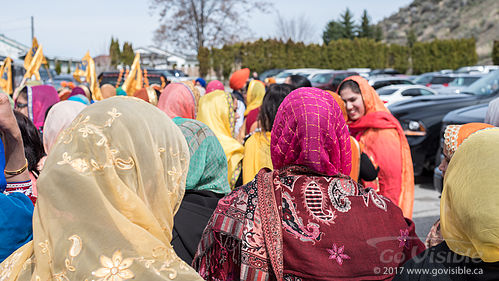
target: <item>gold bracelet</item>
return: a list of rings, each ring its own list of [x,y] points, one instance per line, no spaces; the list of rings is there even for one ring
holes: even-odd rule
[[[13,176],[18,175],[24,172],[28,167],[28,162],[26,158],[25,159],[25,165],[21,168],[17,170],[13,171],[4,170],[4,173],[7,175]]]

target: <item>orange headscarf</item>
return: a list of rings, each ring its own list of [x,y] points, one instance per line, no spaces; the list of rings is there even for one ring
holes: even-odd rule
[[[490,128],[494,128],[494,126],[489,124],[481,123],[470,123],[462,125],[450,125],[446,127],[444,135],[444,147],[447,151],[449,158],[452,158],[458,147],[461,145],[464,140],[474,133],[484,129]]]
[[[249,68],[245,68],[234,72],[231,76],[230,79],[230,87],[234,90],[239,90],[244,87],[250,75],[250,71]]]
[[[116,96],[116,89],[113,85],[109,84],[103,84],[105,85],[101,86],[101,94],[103,98],[104,99]]]
[[[411,218],[412,214],[414,197],[414,178],[412,161],[410,149],[407,140],[400,124],[396,118],[392,115],[381,100],[376,92],[368,83],[368,81],[360,76],[350,76],[345,79],[342,84],[346,81],[351,80],[358,84],[363,98],[365,109],[365,115],[355,121],[349,122],[350,133],[363,145],[365,153],[379,166],[380,170],[378,176],[379,184],[373,183],[366,183],[367,186],[377,185],[381,194],[395,202],[402,210],[405,217]]]
[[[352,168],[350,173],[350,177],[356,181],[360,180],[359,179],[360,169],[360,161],[362,152],[362,148],[361,145],[354,137],[350,136],[350,142],[352,153],[351,152],[352,160]],[[344,101],[341,98],[338,94],[332,91],[326,90],[328,92],[332,95],[335,100],[340,107],[341,110],[345,121],[348,121],[348,117]]]
[[[195,119],[196,117],[198,101],[199,101],[199,91],[193,89],[192,82],[186,83],[172,83],[166,86],[163,90],[158,102],[157,106],[171,118],[179,117],[184,118],[191,119]]]

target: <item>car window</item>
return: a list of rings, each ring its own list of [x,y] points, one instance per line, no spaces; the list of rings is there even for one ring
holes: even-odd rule
[[[422,96],[423,95],[432,95],[434,94],[430,91],[423,89],[419,89]]]
[[[489,95],[498,91],[499,87],[499,70],[497,71],[491,72],[485,76],[484,76],[470,85],[471,86],[467,87],[465,91],[473,93],[477,95]]]
[[[276,77],[277,78],[286,78],[292,75],[292,73],[290,72],[283,72],[279,73]]]
[[[468,86],[480,78],[481,77],[457,77],[457,78],[449,83],[449,86]]]
[[[314,83],[321,84],[328,83],[331,78],[334,75],[331,73],[327,73],[323,74],[319,74],[312,77],[311,82]]]
[[[421,91],[420,93],[419,89],[406,89],[408,90],[404,90],[401,94],[403,96],[417,96],[421,95]]]
[[[454,80],[455,78],[456,77],[442,76],[437,76],[433,77],[430,83],[433,84],[445,84],[450,82]]]
[[[430,82],[433,76],[434,75],[430,75],[426,74],[428,75],[422,75],[418,77],[415,80],[414,78],[414,83],[419,84],[426,84]]]
[[[380,88],[382,89],[377,90],[377,93],[380,95],[390,95],[394,93],[397,89],[391,89],[393,88],[386,89]]]
[[[393,85],[389,82],[391,81],[379,81],[374,83],[373,87],[375,90],[389,85]]]

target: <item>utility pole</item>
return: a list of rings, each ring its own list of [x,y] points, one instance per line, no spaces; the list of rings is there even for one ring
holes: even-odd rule
[[[35,17],[31,16],[31,38],[33,42],[34,34],[34,18]]]

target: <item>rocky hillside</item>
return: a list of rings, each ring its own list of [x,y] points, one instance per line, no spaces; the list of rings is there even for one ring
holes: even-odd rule
[[[488,64],[492,62],[491,55],[493,40],[499,40],[499,0],[414,0],[410,5],[399,9],[399,11],[378,23],[381,27],[384,33],[385,41],[389,43],[407,44],[407,33],[412,29],[417,37],[417,41],[430,41],[436,38],[441,39],[474,37],[477,41],[477,51],[479,58],[479,63]]]

